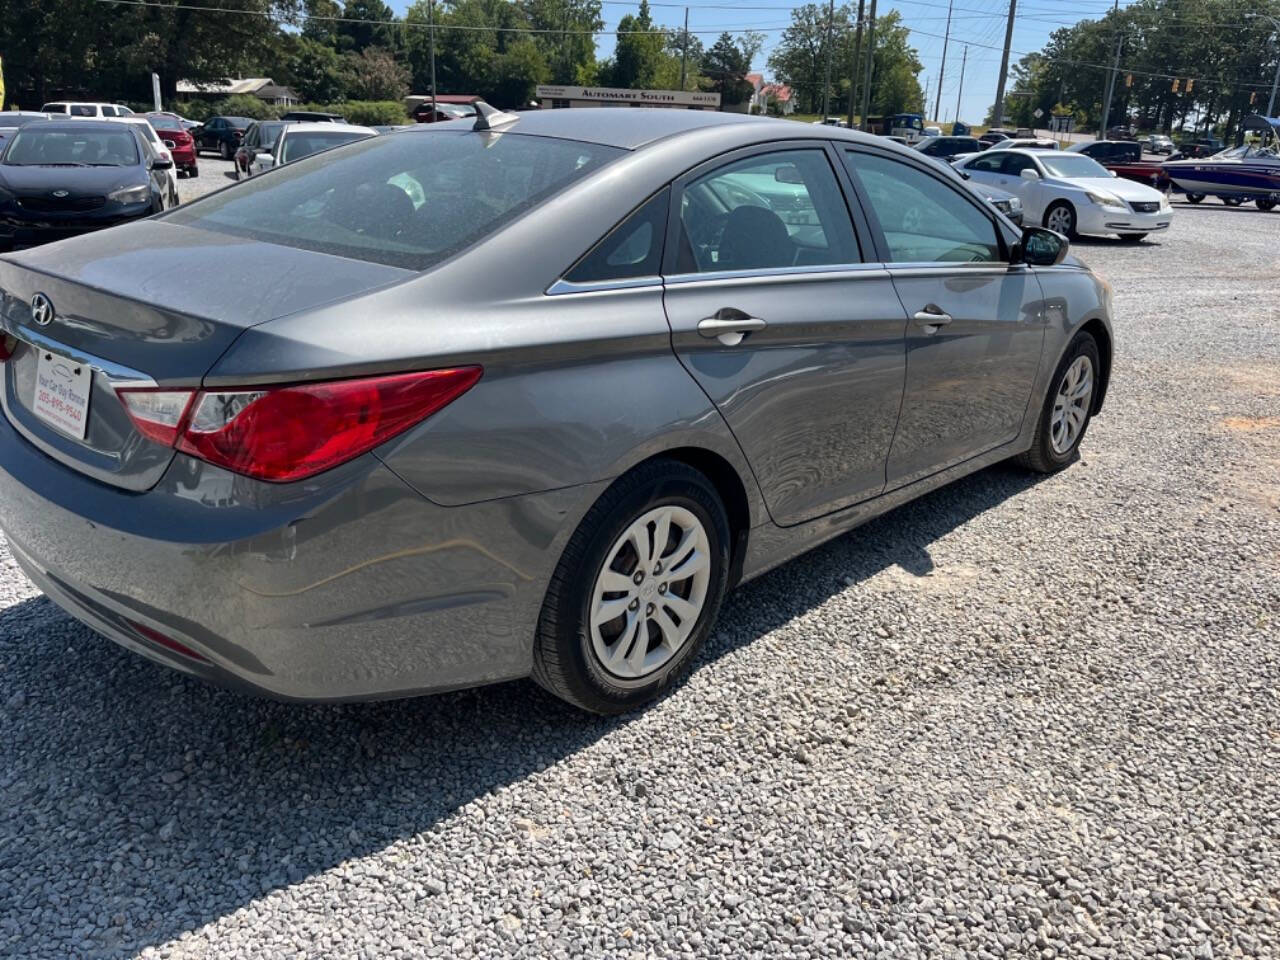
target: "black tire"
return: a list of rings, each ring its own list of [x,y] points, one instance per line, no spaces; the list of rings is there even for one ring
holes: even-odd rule
[[[198,167],[194,165],[189,168],[187,172],[188,178],[197,178],[199,175]]]
[[[1131,233],[1121,235],[1122,240],[1129,243],[1138,243],[1144,240],[1148,235],[1148,233]]]
[[[1226,205],[1232,207],[1238,207],[1242,205],[1244,201],[1242,197],[1222,197],[1222,202]]]
[[[1185,196],[1186,200],[1193,205],[1198,204],[1205,199],[1205,195],[1197,193],[1187,193]]]
[[[1264,197],[1260,197],[1254,201],[1258,209],[1267,212],[1271,211],[1276,205],[1276,201],[1272,199]]]
[[[1043,218],[1042,225],[1048,228],[1050,217],[1055,210],[1064,209],[1069,217],[1067,228],[1063,231],[1070,241],[1077,239],[1076,227],[1078,220],[1073,206],[1067,201],[1060,200],[1051,204],[1046,210]]]
[[[726,589],[730,559],[730,535],[726,511],[712,483],[702,473],[679,461],[661,459],[648,462],[615,481],[591,508],[567,544],[547,589],[535,639],[532,676],[535,682],[553,694],[582,709],[600,714],[621,714],[655,699],[684,675],[716,620]],[[614,543],[633,522],[650,509],[667,504],[680,506],[697,516],[708,537],[711,570],[704,604],[694,629],[671,659],[650,676],[626,681],[606,671],[593,649],[588,627],[588,614],[596,579]]]
[[[1014,458],[1019,465],[1039,473],[1054,473],[1064,468],[1075,458],[1080,444],[1086,434],[1101,383],[1101,367],[1097,343],[1092,335],[1081,331],[1071,341],[1050,381],[1030,449]],[[1060,452],[1054,450],[1051,438],[1051,421],[1055,399],[1069,368],[1082,355],[1088,357],[1092,365],[1093,387],[1087,415],[1078,435],[1068,449]]]
[[[218,145],[218,153],[222,160],[232,160],[232,153],[227,142],[225,141],[220,141]]]

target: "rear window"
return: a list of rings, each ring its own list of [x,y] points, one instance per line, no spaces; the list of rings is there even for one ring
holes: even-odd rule
[[[95,117],[98,115],[95,107],[91,105],[81,104],[72,104],[69,109],[70,115],[81,117]]]
[[[172,212],[170,221],[244,237],[415,270],[424,270],[496,231],[531,208],[626,152],[618,148],[543,137],[434,130],[397,136],[373,137],[347,146],[337,153],[317,155],[280,168],[267,177],[253,178],[233,190],[216,193]]]
[[[366,133],[350,131],[301,131],[291,133],[285,137],[282,150],[282,162],[294,161],[333,147],[367,137]]]
[[[137,143],[131,131],[123,127],[118,131],[106,131],[95,127],[90,130],[47,130],[38,125],[29,125],[20,129],[15,135],[4,155],[3,165],[133,166],[139,163]]]
[[[223,118],[227,124],[237,128],[246,128],[254,122],[251,118],[232,116],[227,116]]]
[[[174,116],[148,116],[147,119],[151,126],[158,130],[173,130],[180,131],[185,129],[180,120]]]

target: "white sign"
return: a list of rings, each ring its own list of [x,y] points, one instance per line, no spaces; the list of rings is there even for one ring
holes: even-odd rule
[[[1043,118],[1043,109],[1038,108],[1033,112],[1033,116],[1037,119]]]
[[[646,104],[661,106],[693,106],[720,107],[721,94],[696,91],[655,90],[547,85],[539,84],[535,89],[536,97],[540,100],[576,100]]]
[[[87,428],[87,416],[93,371],[88,366],[42,350],[38,359],[32,409],[36,416],[77,439],[84,439]]]
[[[154,72],[151,75],[154,109],[157,112],[162,112],[162,107],[160,85],[160,80],[158,74]]]

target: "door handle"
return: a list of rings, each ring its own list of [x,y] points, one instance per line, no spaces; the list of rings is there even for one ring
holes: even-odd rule
[[[718,316],[708,317],[699,321],[697,328],[699,334],[707,339],[716,338],[725,346],[736,346],[751,332],[763,329],[767,326],[766,321],[760,318],[742,315],[735,318],[725,318]]]
[[[930,333],[935,332],[938,327],[952,322],[953,317],[930,304],[926,309],[914,314],[913,319],[919,325],[926,328],[926,332]]]

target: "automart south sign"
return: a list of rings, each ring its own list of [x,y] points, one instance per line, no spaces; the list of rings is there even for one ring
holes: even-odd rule
[[[572,102],[588,102],[638,104],[657,106],[674,106],[718,108],[721,100],[720,93],[661,90],[542,85],[536,85],[536,95],[539,100],[564,100]]]

